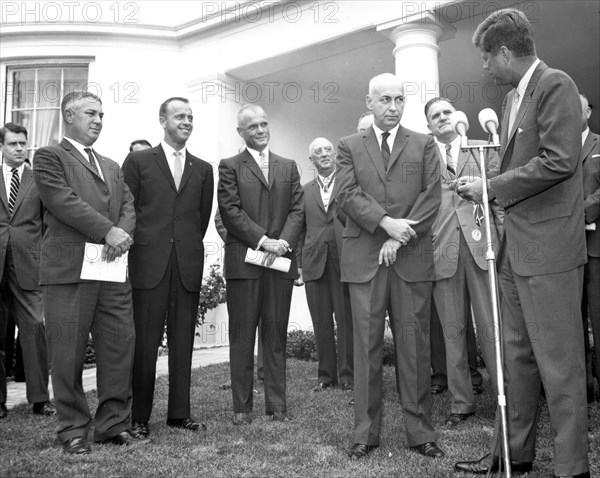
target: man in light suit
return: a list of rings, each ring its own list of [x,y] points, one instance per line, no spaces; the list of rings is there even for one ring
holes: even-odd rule
[[[210,164],[192,155],[185,146],[193,130],[192,110],[188,100],[180,97],[172,97],[163,102],[159,110],[159,120],[164,132],[164,140],[155,148],[129,153],[123,165],[125,180],[134,197],[136,216],[135,246],[129,255],[129,269],[133,292],[134,318],[137,338],[135,348],[133,390],[132,432],[146,438],[150,433],[148,424],[152,410],[158,349],[162,339],[166,317],[169,358],[169,391],[167,421],[169,426],[195,432],[205,430],[207,426],[191,418],[190,395],[191,364],[204,262],[204,250],[203,239],[210,220],[214,186],[213,171]]]
[[[550,68],[537,58],[532,27],[523,12],[506,8],[492,14],[478,26],[472,41],[480,49],[484,65],[497,84],[513,86],[504,101],[501,133],[500,166],[488,181],[490,199],[496,198],[505,211],[503,236],[499,258],[499,278],[502,294],[501,308],[508,422],[508,439],[513,472],[527,472],[533,468],[539,400],[543,385],[554,435],[554,472],[556,476],[589,476],[584,350],[581,311],[584,265],[587,259],[584,228],[584,215],[581,160],[581,106],[575,84],[566,73]],[[459,471],[485,474],[499,469],[498,420],[490,454],[479,460],[458,462],[454,467]],[[483,182],[479,179],[464,184],[457,189],[466,199],[481,203]]]
[[[395,339],[400,393],[409,447],[426,456],[441,457],[445,453],[436,445],[436,434],[431,421],[429,325],[433,270],[433,244],[430,230],[440,205],[440,185],[438,153],[432,137],[411,131],[399,125],[404,106],[404,94],[401,80],[393,74],[382,74],[370,80],[367,107],[374,112],[374,125],[366,130],[340,140],[338,148],[338,205],[347,217],[343,235],[341,272],[343,281],[349,283],[353,321],[354,339],[355,412],[354,443],[348,452],[351,459],[363,458],[379,445],[382,414],[382,353],[386,308],[389,314]]]
[[[296,163],[271,152],[268,147],[270,136],[268,119],[263,109],[256,105],[244,105],[238,113],[238,133],[245,141],[247,148],[235,156],[221,160],[219,167],[218,202],[222,220],[227,232],[225,247],[225,277],[227,281],[227,305],[229,314],[230,360],[234,417],[233,424],[242,425],[251,423],[254,356],[253,351],[259,317],[263,344],[264,378],[266,414],[276,421],[285,422],[290,420],[286,400],[286,366],[285,359],[287,330],[293,283],[298,276],[295,254],[295,249],[302,229],[304,212],[303,193]],[[264,267],[244,262],[248,249],[260,249],[265,252]],[[290,261],[289,272],[281,272],[268,268],[276,257],[287,257]]]
[[[25,373],[27,396],[35,414],[51,416],[57,412],[49,402],[47,349],[43,316],[43,299],[39,281],[39,257],[42,234],[42,205],[34,180],[33,172],[27,162],[27,129],[11,122],[0,129],[0,149],[2,153],[2,167],[0,171],[0,389],[0,418],[6,417],[6,381],[5,364],[6,324],[7,312],[11,313],[19,329]]]
[[[76,91],[66,95],[60,103],[65,137],[59,144],[38,149],[34,156],[35,181],[46,210],[44,217],[45,230],[42,243],[40,270],[43,289],[47,339],[51,361],[53,391],[58,415],[58,440],[62,443],[64,452],[70,454],[88,454],[90,450],[87,438],[92,422],[82,383],[82,374],[86,347],[90,331],[95,344],[97,371],[98,406],[94,420],[94,441],[125,445],[140,443],[129,433],[133,349],[135,337],[131,303],[131,287],[128,281],[120,282],[85,280],[80,279],[86,243],[103,244],[102,257],[108,261],[118,260],[131,246],[135,220],[133,199],[117,163],[97,153],[92,147],[100,134],[104,122],[101,99],[92,93]]]
[[[298,285],[305,284],[308,307],[310,311],[317,345],[318,365],[318,384],[312,391],[319,392],[338,384],[338,377],[342,390],[349,391],[353,389],[353,362],[352,319],[348,286],[340,281],[340,257],[337,233],[341,228],[335,226],[336,220],[335,188],[336,176],[336,155],[332,143],[324,138],[317,138],[309,145],[309,158],[317,173],[317,177],[303,186],[304,194],[304,226],[297,257],[300,277],[297,281]],[[334,329],[334,314],[337,327],[337,353]]]
[[[488,242],[485,227],[479,214],[482,208],[463,199],[454,192],[453,187],[460,176],[480,177],[479,154],[477,150],[461,151],[461,139],[450,122],[450,115],[456,111],[451,101],[445,98],[436,97],[427,102],[424,109],[428,127],[435,139],[438,151],[442,181],[442,195],[441,206],[432,228],[434,239],[435,281],[433,288],[433,297],[443,331],[447,368],[448,385],[451,401],[450,414],[445,424],[454,427],[475,413],[475,404],[468,360],[467,339],[468,322],[472,319],[469,309],[472,304],[479,334],[479,341],[492,383],[496,386],[496,375],[493,334],[493,319],[486,258],[486,246]],[[491,219],[491,226],[493,250],[498,251],[498,241],[494,219]],[[492,151],[487,158],[486,165],[496,154]]]
[[[586,368],[588,395],[588,402],[592,402],[594,398],[594,388],[592,371],[595,367],[596,378],[600,383],[600,139],[599,135],[591,132],[588,126],[588,120],[591,115],[591,108],[585,95],[580,94],[582,110],[582,148],[580,157],[582,162],[583,174],[584,213],[586,225],[586,237],[588,261],[584,268],[584,286],[582,306],[582,315],[584,326],[584,337],[586,349]],[[596,359],[593,367],[589,341],[588,315],[591,323],[596,351],[595,355]]]

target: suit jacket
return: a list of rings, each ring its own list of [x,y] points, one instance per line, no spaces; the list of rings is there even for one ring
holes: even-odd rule
[[[595,223],[596,227],[596,231],[586,231],[587,249],[588,255],[594,257],[600,257],[600,136],[590,131],[582,148],[581,154],[583,171],[583,191],[584,197],[585,219],[586,223]]]
[[[8,200],[4,183],[3,171],[0,167],[0,280],[2,279],[4,268],[7,248],[9,244],[16,266],[16,276],[20,288],[26,290],[39,290],[39,272],[40,250],[42,235],[42,220],[43,208],[35,182],[33,172],[29,165],[25,163],[12,217],[9,213]]]
[[[387,232],[377,226],[384,216],[419,220],[418,224],[412,226],[417,234],[416,238],[400,249],[393,267],[398,276],[409,282],[434,280],[433,249],[431,227],[439,209],[441,198],[439,163],[437,147],[432,137],[406,129],[400,125],[392,148],[388,169],[384,170],[382,155],[373,127],[364,131],[341,139],[338,148],[338,176],[336,182],[338,204],[347,217],[343,237],[342,262],[342,282],[364,283],[372,279],[379,268],[378,257],[382,245],[388,238]]]
[[[502,124],[499,174],[490,180],[490,188],[505,211],[503,253],[510,254],[513,269],[518,275],[525,276],[548,274],[571,270],[585,263],[587,259],[584,228],[581,156],[581,106],[576,85],[569,76],[540,62],[535,69],[522,100],[512,132],[508,132],[510,109],[514,104],[513,97],[514,91],[509,92],[504,100]]]
[[[473,215],[474,205],[470,202],[465,200],[450,189],[450,182],[454,179],[446,167],[444,159],[438,154],[440,165],[440,173],[443,178],[441,188],[441,206],[432,228],[435,256],[435,281],[455,276],[458,266],[459,239],[461,232],[477,265],[481,269],[487,270],[488,266],[486,261],[487,237],[485,225],[477,226]],[[456,177],[467,176],[477,177],[481,176],[479,161],[479,151],[471,149],[465,152],[461,150],[457,159],[457,168]],[[498,252],[498,237],[494,219],[490,218],[492,242]],[[497,153],[488,150],[487,171],[491,162],[497,161]],[[470,145],[487,143],[483,141],[469,141]],[[492,207],[490,203],[490,213],[492,213]]]
[[[319,183],[316,178],[303,186],[304,194],[304,225],[297,254],[298,266],[302,268],[303,281],[317,280],[322,277],[327,261],[331,262],[334,266],[338,273],[340,273],[338,243],[342,239],[337,237],[340,228],[335,228],[336,218],[335,188],[332,192],[328,208],[326,212],[321,195]]]
[[[225,244],[225,279],[256,279],[262,275],[264,268],[244,262],[247,248],[255,249],[262,236],[286,240],[292,249],[296,248],[303,224],[304,216],[304,198],[297,166],[294,161],[281,157],[269,151],[269,185],[253,157],[247,149],[235,156],[221,160],[219,170],[218,200],[221,217],[227,232]],[[281,278],[294,279],[298,277],[295,252],[288,252],[285,256],[292,261],[289,273],[280,273]]]
[[[214,185],[213,170],[210,164],[190,154],[187,150],[181,182],[177,191],[162,145],[153,148],[130,153],[123,164],[125,179],[135,199],[136,225],[134,244],[129,256],[130,280],[134,288],[149,289],[156,287],[164,276],[173,248],[175,248],[181,280],[185,288],[191,292],[199,291],[202,284],[204,257],[204,248],[203,239],[209,224],[212,207]]]
[[[46,210],[44,216],[45,231],[43,236],[40,269],[41,284],[65,284],[81,282],[80,276],[86,242],[103,243],[106,235],[112,226],[119,227],[132,236],[135,228],[135,215],[132,195],[124,181],[121,169],[117,163],[106,157],[97,154],[98,164],[104,177],[104,181],[90,164],[68,140],[63,139],[60,144],[41,148],[34,154],[35,181]]]

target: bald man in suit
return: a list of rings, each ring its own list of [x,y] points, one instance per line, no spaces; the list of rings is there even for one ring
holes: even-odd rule
[[[432,235],[430,230],[440,205],[439,161],[433,138],[404,128],[399,123],[404,109],[404,92],[401,79],[391,74],[382,74],[370,80],[367,106],[374,114],[374,125],[364,131],[341,139],[338,148],[338,205],[347,217],[343,237],[341,272],[343,281],[349,283],[354,333],[355,419],[353,444],[348,453],[350,459],[361,459],[379,446],[382,415],[382,351],[386,312],[387,308],[395,338],[400,394],[406,427],[408,446],[420,454],[430,457],[442,457],[445,453],[436,445],[436,434],[431,419],[429,325],[432,282],[434,276]]]

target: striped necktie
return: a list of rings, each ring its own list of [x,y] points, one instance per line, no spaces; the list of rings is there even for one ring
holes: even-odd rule
[[[18,172],[18,168],[12,168],[11,171],[12,175],[11,177],[9,197],[8,205],[9,207],[9,213],[12,215],[15,206],[19,188],[20,184],[19,174]]]
[[[453,158],[451,153],[452,145],[449,143],[445,145],[446,153],[446,166],[448,170],[451,174],[455,176],[456,174],[456,163]]]

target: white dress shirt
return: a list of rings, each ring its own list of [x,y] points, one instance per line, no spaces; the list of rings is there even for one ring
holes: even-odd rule
[[[175,177],[175,165],[174,167],[175,159],[175,154],[173,154],[177,151],[164,141],[161,141],[161,145],[165,154],[169,168],[174,179]],[[178,151],[181,153],[182,168],[182,172],[185,166],[186,156],[186,147],[185,147]]]
[[[81,154],[88,162],[88,154],[85,150],[86,146],[83,145],[77,141],[71,138],[65,136],[64,140],[65,139],[69,141]],[[104,182],[104,178],[100,164],[100,158],[94,153],[93,149],[94,148],[90,146],[93,155],[96,161],[97,166],[98,174]]]

